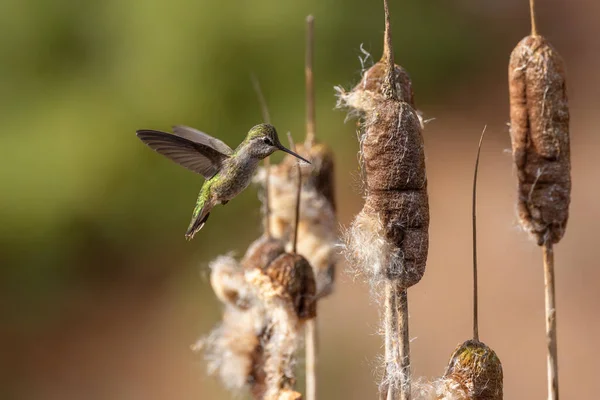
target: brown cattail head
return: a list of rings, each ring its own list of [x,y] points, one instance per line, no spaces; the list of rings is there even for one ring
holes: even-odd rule
[[[263,268],[270,264],[277,257],[285,252],[284,244],[279,240],[266,235],[262,235],[250,245],[241,261],[241,265],[246,269],[259,268]]]
[[[225,305],[223,320],[207,337],[200,340],[194,348],[198,350],[203,349],[208,363],[209,373],[217,373],[225,385],[230,389],[239,390],[247,386],[256,398],[262,398],[267,389],[264,367],[266,359],[264,346],[270,338],[271,331],[269,327],[272,322],[265,307],[256,295],[256,289],[247,281],[245,271],[264,268],[274,259],[284,252],[284,245],[279,241],[264,235],[251,244],[241,262],[230,256],[220,256],[210,263],[211,273],[211,284],[216,295]]]
[[[293,398],[294,386],[296,382],[294,368],[296,360],[295,354],[299,340],[298,335],[303,322],[316,316],[316,303],[315,299],[316,287],[312,268],[305,258],[296,254],[284,253],[263,268],[255,268],[245,271],[246,279],[253,287],[257,297],[264,306],[269,319],[268,332],[265,336],[260,362],[260,369],[264,371],[264,384],[256,388],[264,391],[264,396],[256,398],[275,400]]]
[[[305,158],[311,160],[311,168],[301,168],[302,174],[303,186],[312,188],[326,199],[335,211],[334,158],[331,148],[325,144],[320,142],[316,142],[311,145],[300,144],[296,145],[296,152]],[[296,171],[297,159],[291,155],[285,157],[283,161],[276,168],[277,175],[285,175],[291,180],[294,176]]]
[[[385,100],[378,104],[376,112],[369,114],[365,122],[366,129],[364,139],[362,143],[362,151],[368,192],[388,191],[393,190],[424,190],[426,186],[424,147],[418,115],[408,103],[391,100]]]
[[[301,168],[302,180],[302,190],[300,208],[300,217],[298,231],[297,252],[305,256],[313,267],[317,286],[317,297],[323,297],[333,291],[335,268],[338,258],[336,247],[338,243],[337,231],[338,227],[335,212],[334,177],[334,161],[331,149],[324,144],[314,141],[312,145],[296,145],[296,152],[311,160],[313,168]],[[297,170],[297,160],[292,157],[286,157],[281,164],[271,167],[271,182],[270,186],[272,210],[271,215],[271,225],[273,237],[288,241],[292,240],[292,233],[295,220]],[[262,181],[260,174],[257,180]]]
[[[300,255],[296,254],[284,253],[278,257],[265,267],[259,270],[250,271],[247,275],[250,282],[254,284],[260,297],[268,301],[279,300],[286,302],[290,302],[297,316],[300,320],[309,319],[315,317],[316,313],[316,305],[315,301],[316,289],[316,285],[312,268],[306,259]]]
[[[428,250],[428,236],[429,214],[423,140],[418,116],[414,109],[407,103],[390,99],[379,102],[375,112],[366,115],[362,145],[362,158],[366,176],[367,196],[364,208],[354,221],[347,238],[349,259],[352,263],[370,271],[374,277],[398,280],[400,285],[406,288],[416,284],[424,274]]]
[[[373,111],[379,102],[383,99],[382,88],[385,78],[387,69],[385,60],[383,58],[363,73],[361,80],[351,91],[346,92],[338,88],[339,93],[340,105],[353,109],[362,113]],[[407,103],[414,107],[414,95],[411,80],[406,70],[399,65],[395,65],[395,74],[396,92],[399,100]]]
[[[342,103],[357,112],[361,118],[360,127],[361,162],[364,171],[367,197],[364,208],[355,219],[346,236],[347,247],[346,256],[352,264],[367,271],[376,279],[394,279],[399,287],[407,288],[419,282],[424,273],[428,250],[428,237],[429,215],[424,149],[421,118],[415,109],[411,82],[406,71],[394,63],[388,2],[384,0],[385,22],[384,53],[381,60],[364,73],[362,80],[349,94],[341,93]]]
[[[503,372],[501,363],[495,352],[483,343],[475,340],[469,340],[458,346],[452,355],[443,379],[449,387],[453,386],[462,388],[467,395],[466,399],[479,400],[501,400],[503,397]]]
[[[546,243],[556,243],[563,237],[567,223],[571,188],[570,163],[569,114],[565,70],[563,60],[553,47],[541,36],[526,36],[512,52],[509,67],[509,82],[512,150],[518,178],[518,213],[522,226],[535,237],[539,245]]]

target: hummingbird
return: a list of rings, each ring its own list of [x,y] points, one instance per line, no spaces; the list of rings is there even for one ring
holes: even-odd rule
[[[196,129],[185,126],[173,126],[173,134],[160,131],[143,129],[136,131],[136,136],[152,149],[180,165],[203,176],[205,181],[200,190],[190,224],[185,235],[187,240],[191,240],[194,236],[205,224],[213,207],[218,204],[226,204],[249,186],[253,175],[260,161],[278,150],[288,153],[309,164],[310,162],[281,144],[275,127],[269,124],[260,124],[251,128],[242,143],[234,150],[222,141]]]

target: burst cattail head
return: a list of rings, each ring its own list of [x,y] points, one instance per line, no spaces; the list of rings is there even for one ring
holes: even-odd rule
[[[338,258],[336,247],[338,243],[337,230],[337,221],[335,213],[334,174],[334,161],[331,149],[324,144],[317,142],[310,145],[301,145],[296,147],[296,152],[303,154],[311,160],[313,169],[300,168],[302,176],[302,192],[300,202],[300,216],[298,229],[297,252],[307,258],[313,268],[317,286],[317,296],[321,297],[333,292],[335,269]],[[271,201],[272,205],[271,222],[273,236],[283,239],[291,240],[296,208],[296,183],[298,173],[297,162],[290,158],[285,157],[281,164],[271,167]]]
[[[360,81],[351,91],[346,92],[338,87],[340,104],[363,113],[373,111],[379,102],[383,100],[382,88],[387,72],[386,60],[382,59],[364,72]],[[411,80],[406,70],[399,65],[395,65],[395,77],[396,91],[400,100],[409,104],[414,107],[414,95]]]
[[[227,388],[238,392],[249,384],[251,390],[265,383],[257,371],[262,351],[262,336],[265,331],[268,321],[261,307],[252,307],[248,309],[242,309],[228,304],[225,309],[222,322],[206,337],[199,340],[192,348],[195,351],[203,350],[208,367],[209,374],[216,374]]]
[[[231,256],[220,256],[209,264],[211,270],[210,281],[212,287],[215,294],[223,303],[238,307],[245,309],[249,307],[251,292],[245,279],[241,265]]]
[[[316,314],[316,305],[315,301],[316,285],[312,268],[306,259],[300,255],[296,254],[284,253],[278,257],[265,267],[261,269],[255,269],[247,274],[249,280],[256,287],[260,297],[267,301],[280,300],[287,302],[292,305],[297,317],[301,320],[313,318]]]
[[[396,279],[405,288],[416,284],[424,275],[428,249],[428,236],[429,214],[425,168],[424,147],[418,115],[408,103],[390,99],[379,102],[375,112],[366,115],[362,145],[362,157],[366,176],[367,196],[365,206],[354,222],[347,235],[348,249],[347,255],[352,263],[370,272],[374,278]]]
[[[524,38],[512,52],[509,67],[509,82],[512,150],[518,178],[518,213],[522,226],[536,238],[538,244],[557,243],[564,234],[568,218],[571,184],[570,167],[569,113],[564,63],[559,54],[542,36],[535,35]]]
[[[262,235],[250,245],[241,261],[241,265],[246,269],[259,268],[263,268],[270,264],[277,257],[285,252],[284,244],[279,240],[266,235]]]
[[[409,190],[423,190],[426,186],[424,147],[418,115],[408,103],[391,100],[386,100],[379,103],[375,112],[369,115],[365,121],[366,133],[362,144],[362,148],[367,188],[370,191]]]
[[[494,351],[483,343],[475,340],[468,340],[457,347],[457,348],[451,356],[444,378],[447,387],[453,386],[456,388],[460,387],[467,394],[466,398],[476,400],[501,400],[503,397],[503,374],[501,362]]]
[[[417,283],[423,277],[427,256],[429,215],[423,138],[421,132],[422,127],[420,118],[414,107],[412,88],[409,78],[405,71],[394,64],[388,3],[384,1],[386,22],[385,27],[384,53],[382,59],[364,74],[362,81],[354,90],[357,102],[345,103],[361,113],[360,133],[361,151],[360,156],[364,172],[367,196],[365,205],[354,221],[346,236],[347,246],[346,254],[352,264],[366,271],[376,279],[393,279],[401,288],[407,288]]]
[[[334,156],[330,147],[321,142],[317,142],[309,146],[303,145],[296,145],[296,152],[305,158],[311,160],[311,168],[301,168],[304,188],[311,188],[324,197],[335,211],[334,174]],[[297,161],[293,156],[290,157],[286,156],[282,162],[275,169],[275,174],[282,176],[287,176],[290,180],[295,176]]]

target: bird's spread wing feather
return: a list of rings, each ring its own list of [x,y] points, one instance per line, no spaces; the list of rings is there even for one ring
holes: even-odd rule
[[[164,132],[151,130],[138,130],[137,135],[144,143],[157,152],[165,156],[176,163],[184,167],[202,175],[207,179],[213,177],[220,169],[223,163],[229,156],[222,153],[207,145],[189,140],[185,138]]]
[[[215,150],[226,155],[230,155],[233,154],[233,150],[226,144],[220,140],[209,135],[196,129],[182,125],[178,125],[173,127],[173,133],[178,136],[187,139],[196,143],[211,147]]]

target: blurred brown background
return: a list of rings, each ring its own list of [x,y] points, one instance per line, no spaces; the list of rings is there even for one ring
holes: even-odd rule
[[[253,71],[260,78],[277,129],[303,137],[303,96],[304,17],[311,12],[316,18],[317,136],[335,146],[340,220],[344,226],[361,207],[354,123],[343,124],[345,113],[334,110],[334,84],[349,87],[359,79],[360,43],[377,58],[381,53],[383,19],[381,1],[341,0],[284,2],[273,0],[220,2],[173,0],[168,2],[133,0],[86,1],[4,0],[0,17],[0,203],[1,322],[0,398],[13,400],[80,399],[231,399],[214,378],[207,377],[201,357],[192,354],[189,346],[219,320],[220,308],[208,284],[207,262],[228,250],[240,254],[259,233],[259,205],[254,187],[215,213],[205,228],[188,244],[183,237],[202,180],[146,149],[133,135],[136,128],[168,129],[172,123],[193,125],[236,145],[261,117],[248,75]],[[413,374],[426,378],[440,376],[454,347],[471,333],[471,253],[470,204],[472,172],[478,136],[487,124],[480,171],[479,196],[480,330],[482,340],[495,349],[504,365],[506,399],[545,398],[546,388],[543,286],[540,250],[520,230],[515,219],[515,178],[512,168],[508,133],[507,62],[513,46],[530,31],[527,1],[459,0],[451,2],[390,1],[396,58],[413,76],[417,105],[431,121],[425,131],[431,210],[431,245],[426,276],[410,293]],[[593,1],[538,1],[538,27],[564,56],[567,65],[571,113],[573,194],[568,232],[556,249],[560,385],[563,398],[596,399],[600,333],[596,227],[600,219],[599,194],[600,58],[600,3]],[[371,399],[376,397],[376,369],[382,349],[378,329],[378,307],[370,299],[368,286],[347,274],[339,267],[337,292],[320,305],[321,335],[320,389],[322,399]]]

